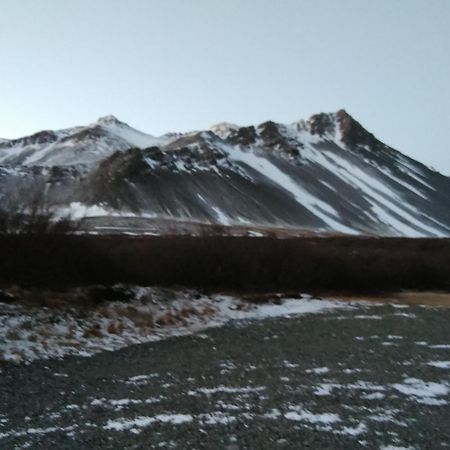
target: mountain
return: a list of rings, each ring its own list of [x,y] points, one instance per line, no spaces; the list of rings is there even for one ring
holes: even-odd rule
[[[156,145],[164,145],[168,139],[163,137],[159,139],[136,130],[112,116],[107,116],[99,119],[93,124],[83,127],[77,127],[56,131],[42,131],[30,136],[9,141],[5,140],[0,141],[0,164],[11,166],[67,166],[84,164],[89,165],[94,164],[118,150],[126,150],[132,147],[144,148]]]
[[[269,121],[256,126],[241,127],[233,124],[222,123],[203,131],[154,137],[136,130],[112,116],[105,117],[88,126],[55,131],[43,131],[24,138],[0,141],[0,207],[16,209],[44,190],[47,201],[64,213],[89,217],[85,224],[99,232],[112,231],[159,232],[170,230],[190,230],[203,224],[225,225],[236,228],[395,236],[450,236],[450,179],[382,143],[343,109],[335,113],[321,113],[291,124],[280,124]]]

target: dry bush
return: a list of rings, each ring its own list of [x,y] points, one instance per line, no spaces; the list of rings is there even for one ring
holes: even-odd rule
[[[183,318],[187,318],[194,315],[194,316],[199,314],[197,310],[195,308],[191,307],[184,307],[180,310],[179,315]]]
[[[64,309],[70,306],[67,300],[50,296],[48,297],[43,299],[43,305],[48,308],[54,310]]]
[[[270,237],[184,236],[143,237],[117,236],[41,235],[30,239],[17,235],[0,235],[0,283],[28,285],[40,288],[66,288],[70,286],[113,285],[117,283],[174,287],[178,286],[245,293],[258,293],[296,291],[307,291],[351,293],[374,293],[403,289],[428,290],[450,290],[450,239],[371,238],[367,237],[304,237],[280,239]],[[132,292],[123,287],[115,288],[94,288],[89,295],[93,304],[114,300],[127,301],[133,298]],[[253,301],[263,300],[255,295]]]
[[[154,327],[154,318],[152,313],[148,312],[143,312],[131,306],[127,306],[129,307],[118,310],[117,313],[122,317],[128,318],[131,321],[138,327]]]
[[[166,312],[161,316],[156,319],[155,324],[159,326],[175,325],[179,320],[182,320],[175,316],[172,312]]]
[[[75,221],[67,217],[59,217],[54,213],[56,212],[37,201],[26,207],[22,207],[16,211],[0,210],[0,234],[30,236],[36,236],[48,234],[72,234],[80,228],[82,220]]]
[[[103,336],[100,325],[98,324],[96,324],[91,327],[86,329],[83,334],[83,337],[88,338],[93,338],[91,337],[99,338]]]
[[[124,328],[122,322],[118,321],[113,321],[108,324],[107,331],[109,334],[113,334],[118,335],[122,333]]]

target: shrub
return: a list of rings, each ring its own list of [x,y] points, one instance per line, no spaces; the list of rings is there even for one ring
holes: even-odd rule
[[[0,283],[11,284],[15,283],[41,287],[60,287],[97,284],[112,285],[119,283],[167,286],[182,286],[215,290],[234,290],[251,293],[295,290],[300,291],[375,292],[403,289],[450,289],[450,239],[371,238],[367,237],[308,237],[281,239],[269,237],[194,236],[100,236],[53,234],[35,235],[31,240],[22,235],[0,235]],[[92,301],[113,300],[127,301],[129,294],[126,288],[97,288],[92,290]]]

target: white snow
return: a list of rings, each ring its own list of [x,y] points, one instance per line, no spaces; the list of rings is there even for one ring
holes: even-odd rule
[[[222,148],[228,152],[230,159],[240,162],[244,164],[258,172],[275,184],[280,186],[292,194],[297,201],[300,204],[322,220],[327,226],[336,231],[349,234],[359,234],[355,230],[339,222],[340,217],[337,211],[329,204],[319,199],[297,183],[288,175],[282,171],[274,164],[266,158],[257,156],[254,151],[245,151],[238,147],[223,146]]]
[[[306,371],[307,373],[324,374],[329,372],[329,368],[327,367],[317,367],[319,368],[307,369]]]
[[[147,384],[160,375],[155,373],[153,374],[147,374],[134,376],[130,378],[126,381],[127,384],[140,385]]]
[[[359,373],[363,371],[360,369],[353,369],[347,368],[342,371],[342,372],[346,374],[348,374]]]
[[[399,169],[405,173],[409,176],[422,184],[431,190],[435,190],[435,188],[427,183],[423,179],[423,173],[420,168],[418,163],[414,163],[408,158],[400,154],[397,160]]]
[[[321,149],[319,150],[308,144],[302,151],[302,157],[311,162],[319,165],[331,173],[339,177],[344,181],[362,192],[365,197],[372,205],[372,210],[381,223],[387,224],[394,228],[399,234],[414,237],[424,236],[427,233],[438,236],[443,236],[443,233],[439,230],[426,224],[416,216],[421,216],[415,208],[409,205],[385,184],[376,178],[375,173],[371,176],[367,173],[358,167],[356,163],[352,164],[347,160],[333,152]]]
[[[4,433],[0,432],[0,440],[8,437],[22,437],[28,435],[43,435],[51,433],[60,432],[70,432],[76,429],[78,427],[75,425],[72,426],[64,427],[57,426],[59,427],[35,428],[30,428],[19,431],[9,431]]]
[[[152,404],[160,402],[161,398],[136,399],[122,398],[124,399],[112,399],[101,398],[97,399],[93,399],[91,402],[91,406],[100,406],[104,408],[110,408],[119,411],[131,405]]]
[[[375,178],[370,176],[356,165],[351,163],[343,158],[334,153],[327,151],[325,155],[335,163],[334,173],[339,175],[347,182],[360,189],[368,199],[372,199],[372,209],[378,216],[381,222],[389,224],[402,234],[413,237],[417,237],[422,236],[427,233],[438,236],[443,236],[441,231],[427,225],[413,215],[416,211],[384,184]]]
[[[318,423],[329,424],[338,422],[342,419],[336,414],[332,413],[320,413],[318,414],[305,410],[300,407],[292,407],[293,410],[288,412],[284,414],[284,417],[290,420],[297,421],[305,421],[311,423]]]
[[[406,318],[414,319],[418,317],[413,313],[411,313],[397,312],[392,315]]]
[[[450,361],[432,361],[427,363],[430,366],[443,369],[450,369]]]
[[[264,386],[260,386],[252,387],[253,386],[241,387],[220,386],[212,388],[199,388],[195,391],[191,391],[192,394],[195,394],[195,392],[199,392],[208,396],[218,393],[223,393],[244,394],[258,392],[262,391],[266,389]]]
[[[430,405],[442,405],[449,404],[447,400],[443,398],[449,394],[450,390],[450,386],[445,383],[428,382],[414,378],[405,378],[402,383],[393,384],[392,387],[398,391],[419,403]]]
[[[283,363],[284,367],[289,368],[295,368],[299,367],[299,364],[293,363],[290,362],[285,360]]]
[[[376,315],[367,315],[361,314],[359,315],[355,315],[354,318],[356,319],[360,319],[377,320],[382,320],[382,316]]]
[[[364,399],[369,400],[380,400],[384,398],[385,398],[385,394],[384,394],[380,392],[375,392],[373,393],[367,394],[363,396]]]
[[[149,323],[136,322],[133,316],[126,315],[130,304],[122,302],[112,302],[102,308],[89,310],[80,321],[78,309],[65,309],[63,314],[58,310],[29,306],[0,304],[0,355],[3,360],[20,362],[41,358],[59,358],[69,354],[88,356],[103,351],[110,351],[133,344],[160,340],[170,337],[197,333],[208,328],[221,326],[231,320],[256,320],[272,317],[326,312],[335,309],[354,308],[343,301],[308,299],[283,299],[281,304],[266,304],[258,305],[242,301],[238,298],[224,295],[199,296],[193,291],[173,291],[172,300],[168,300],[163,290],[136,287],[133,308],[141,320],[146,317]],[[150,382],[149,375],[129,380],[129,384],[144,384]],[[95,334],[90,333],[95,328]]]
[[[339,434],[344,434],[352,436],[357,436],[367,431],[367,427],[365,424],[361,423],[354,427],[349,427],[345,426],[341,429],[339,430]]]
[[[337,384],[327,383],[320,383],[315,389],[313,393],[318,396],[326,396],[331,395],[334,388],[339,387],[341,386]]]
[[[162,145],[168,142],[167,137],[161,137],[157,138],[137,130],[123,123],[112,121],[109,122],[102,118],[97,121],[97,123],[113,135],[122,139],[128,143],[130,147],[145,148]]]
[[[75,220],[90,217],[101,217],[117,215],[121,215],[121,213],[108,209],[101,205],[94,205],[88,206],[83,204],[79,202],[73,202],[67,207],[60,208],[57,212],[58,217],[68,217],[73,220]]]
[[[120,418],[118,419],[110,419],[103,428],[107,430],[122,431],[138,428],[145,428],[157,422],[165,424],[178,425],[190,422],[193,420],[193,416],[189,414],[161,414],[152,417],[144,416],[139,416],[133,419]]]
[[[264,233],[260,232],[252,231],[248,231],[247,234],[247,236],[252,237],[263,237],[264,235]]]
[[[270,419],[278,419],[283,414],[276,408],[274,408],[268,412],[264,414],[264,417]]]
[[[226,122],[223,122],[216,124],[213,125],[208,129],[218,136],[223,139],[227,139],[232,133],[239,129],[239,126],[231,123]]]
[[[233,309],[233,298],[226,296],[222,296],[222,302],[217,304],[221,309],[231,319],[263,319],[267,317],[274,317],[313,313],[318,313],[331,310],[337,308],[351,309],[351,306],[332,300],[300,299],[300,301],[296,299],[286,299],[280,304],[262,304],[248,310],[242,309]]]
[[[211,208],[214,212],[216,214],[216,218],[219,223],[225,225],[230,225],[231,223],[229,218],[219,208],[215,206],[211,206]]]
[[[341,390],[364,391],[371,391],[376,393],[380,393],[385,391],[385,387],[381,385],[361,380],[354,383],[345,384],[333,383],[321,383],[315,386],[314,394],[320,396],[326,396],[331,395],[334,390]],[[364,398],[366,398],[367,394],[364,394]]]
[[[407,447],[392,445],[387,445],[389,446],[384,446],[380,447],[380,450],[416,450],[412,447]]]
[[[380,171],[395,182],[401,185],[422,198],[428,200],[428,198],[426,195],[410,184],[399,178],[394,175],[391,170],[388,169],[388,168],[377,166],[377,169]]]
[[[60,165],[71,165],[84,164],[92,167],[101,159],[109,156],[117,150],[123,151],[133,147],[142,148],[165,145],[178,136],[167,136],[155,137],[139,131],[119,121],[112,116],[107,116],[87,126],[69,128],[64,130],[55,131],[56,140],[50,143],[30,144],[19,142],[13,147],[0,151],[0,164],[19,158],[25,159],[22,164],[26,166],[41,165],[47,166]],[[79,132],[88,132],[80,139]],[[102,135],[98,135],[98,128],[102,129]],[[90,129],[94,132],[89,134]]]
[[[199,415],[198,417],[203,424],[208,425],[227,425],[236,421],[236,417],[235,417],[223,412],[219,411],[217,412],[213,412]]]

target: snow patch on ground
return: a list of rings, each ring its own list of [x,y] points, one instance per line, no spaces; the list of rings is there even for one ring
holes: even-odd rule
[[[416,450],[412,447],[404,447],[392,445],[387,445],[389,446],[384,446],[380,447],[380,450]]]
[[[113,420],[108,420],[107,424],[103,427],[106,430],[122,431],[129,430],[136,430],[140,428],[144,428],[158,422],[165,424],[177,425],[190,422],[193,420],[193,416],[189,414],[162,414],[153,417],[141,416],[131,419],[120,418]]]
[[[296,408],[292,407],[293,410],[288,412],[284,414],[284,417],[290,420],[297,421],[305,421],[311,423],[316,423],[329,424],[338,422],[342,419],[336,414],[332,413],[324,413],[316,414],[306,410],[304,410],[300,407]]]
[[[307,373],[324,374],[329,372],[329,368],[327,367],[318,367],[320,368],[307,369],[306,371]]]
[[[68,307],[62,309],[20,304],[0,304],[0,360],[18,362],[29,361],[40,358],[61,358],[67,355],[89,356],[102,351],[112,351],[133,344],[155,341],[171,337],[198,333],[208,328],[221,326],[231,320],[259,320],[272,317],[319,313],[335,309],[354,308],[345,303],[332,300],[319,300],[311,298],[300,299],[288,298],[282,300],[280,304],[251,304],[236,297],[220,295],[204,296],[192,291],[167,291],[154,288],[136,288],[134,290],[135,300],[128,302],[111,302],[86,310]],[[143,379],[129,380],[134,384],[144,383],[148,381]]]
[[[393,384],[392,387],[399,392],[405,395],[410,399],[426,405],[436,405],[436,406],[449,404],[448,400],[444,398],[450,393],[450,385],[446,383],[427,382],[416,378],[405,378],[402,383]]]
[[[367,427],[365,424],[361,423],[353,427],[348,427],[346,426],[339,430],[339,434],[341,434],[353,436],[357,436],[366,432],[367,431]]]
[[[244,394],[258,392],[262,391],[266,389],[264,386],[250,387],[252,386],[244,387],[238,387],[219,386],[212,388],[199,388],[194,391],[189,392],[190,395],[195,395],[196,392],[204,394],[208,396],[218,393]]]
[[[450,361],[432,361],[427,363],[430,366],[442,369],[450,369]]]

